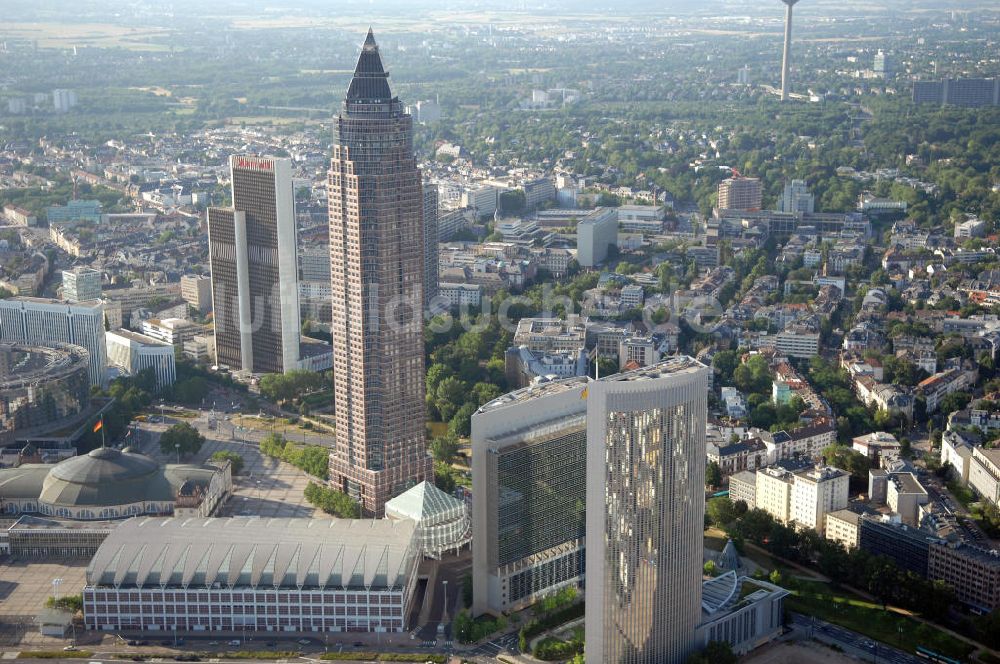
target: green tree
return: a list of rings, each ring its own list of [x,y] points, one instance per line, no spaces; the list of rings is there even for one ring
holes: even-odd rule
[[[739,361],[739,357],[736,351],[730,350],[725,350],[717,353],[712,357],[712,364],[713,368],[720,377],[720,381],[727,384],[731,381]]]
[[[688,657],[687,664],[737,664],[738,658],[732,651],[731,647],[728,642],[718,641],[710,641],[701,652],[695,653]]]
[[[939,404],[939,410],[943,413],[951,413],[966,408],[973,396],[966,392],[960,391],[948,394],[942,398]]]
[[[434,483],[438,488],[447,493],[451,493],[456,489],[457,484],[453,470],[449,464],[435,460],[434,465]]]
[[[723,476],[721,468],[717,462],[711,461],[706,465],[705,478],[705,483],[707,487],[713,488],[721,486],[723,480]]]
[[[57,598],[51,596],[46,599],[45,604],[46,607],[60,609],[74,613],[82,612],[83,606],[83,601],[82,594],[66,595]]]
[[[208,382],[200,376],[193,376],[177,381],[172,387],[172,397],[174,401],[185,404],[200,404],[202,400],[208,395],[210,388]]]
[[[436,461],[448,464],[452,462],[458,450],[459,444],[457,438],[453,434],[449,433],[444,435],[433,438],[429,446],[432,455]]]
[[[477,409],[477,405],[471,402],[467,402],[460,407],[456,412],[449,423],[448,428],[449,434],[459,437],[468,437],[471,433],[471,418]]]
[[[448,376],[439,383],[435,392],[435,399],[434,403],[441,417],[441,421],[450,421],[458,410],[464,403],[468,392],[468,386],[465,382],[454,376]]]
[[[503,395],[502,390],[495,384],[484,382],[478,382],[473,386],[472,395],[477,406],[481,406]]]
[[[851,483],[858,487],[867,485],[868,475],[871,465],[870,458],[846,446],[834,444],[824,449],[822,453],[825,463],[851,473]]]
[[[974,621],[979,638],[985,645],[995,649],[1000,648],[1000,607],[987,615],[979,618]]]
[[[205,441],[205,437],[188,423],[183,422],[170,426],[160,437],[160,449],[165,455],[176,451],[185,456],[197,453]]]
[[[732,501],[727,497],[717,497],[709,500],[706,504],[706,514],[712,524],[723,528],[734,522],[737,518],[736,510]]]
[[[221,450],[212,454],[210,458],[211,460],[223,462],[228,461],[230,462],[233,475],[238,475],[242,471],[245,462],[242,456],[234,452],[226,450]]]
[[[325,512],[341,518],[349,519],[361,517],[361,507],[357,500],[340,491],[310,482],[304,490],[304,496],[308,502]]]

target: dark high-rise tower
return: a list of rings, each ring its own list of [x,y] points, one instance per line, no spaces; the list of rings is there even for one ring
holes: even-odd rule
[[[298,294],[297,245],[291,167],[289,159],[236,155],[230,158],[232,181],[232,207],[213,207],[208,210],[208,222],[217,362],[232,369],[260,373],[283,373],[296,368],[299,360],[300,326]]]
[[[424,261],[423,304],[426,311],[433,299],[439,294],[439,269],[438,240],[439,228],[438,224],[439,192],[436,184],[425,184],[423,188],[424,244]]]
[[[382,515],[385,502],[415,483],[433,478],[432,460],[426,453],[425,429],[422,292],[424,270],[423,189],[412,148],[412,122],[399,99],[392,95],[374,36],[369,30],[342,108],[334,123],[333,156],[328,180],[329,198],[336,445],[330,456],[330,482],[360,500],[366,514]]]

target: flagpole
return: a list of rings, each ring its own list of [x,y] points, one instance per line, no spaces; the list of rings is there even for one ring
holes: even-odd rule
[[[101,415],[100,422],[101,426],[102,442],[102,447],[106,447],[105,432],[103,424],[103,415]]]

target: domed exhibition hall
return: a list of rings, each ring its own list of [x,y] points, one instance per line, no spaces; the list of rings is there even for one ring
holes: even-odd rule
[[[203,465],[170,464],[162,466],[148,456],[131,451],[100,447],[86,454],[69,458],[56,464],[26,464],[10,469],[0,469],[0,504],[6,514],[40,514],[64,519],[85,520],[108,520],[144,515],[209,516],[232,490],[232,476],[229,464]]]

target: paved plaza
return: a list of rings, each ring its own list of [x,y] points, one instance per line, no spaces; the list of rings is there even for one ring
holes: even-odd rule
[[[208,438],[197,455],[181,460],[186,463],[202,463],[219,450],[233,451],[244,458],[244,467],[240,475],[234,476],[234,493],[218,512],[218,516],[240,516],[332,518],[306,502],[303,493],[309,481],[319,481],[291,465],[263,455],[259,452],[258,441],[263,434],[249,435],[250,441],[241,441],[229,422],[220,420],[215,430],[209,430],[207,417],[186,419]],[[53,590],[52,579],[63,579],[58,587],[58,595],[78,594],[84,586],[87,560],[52,560],[40,561],[3,559],[0,563],[0,646],[30,645],[34,647],[62,647],[67,641],[40,636],[35,620]],[[154,458],[161,463],[176,463],[175,455],[161,453],[158,446],[158,436],[172,421],[168,418],[168,424],[144,423],[132,444],[137,450]],[[82,640],[104,640],[103,634],[77,634]]]
[[[304,489],[310,481],[322,482],[291,465],[261,454],[258,445],[264,434],[259,432],[249,434],[235,433],[230,422],[220,419],[215,430],[209,429],[207,416],[187,420],[207,438],[199,454],[181,460],[187,463],[202,463],[219,451],[232,451],[244,458],[244,466],[241,474],[234,477],[234,494],[217,514],[223,516],[299,517],[332,518],[314,507],[305,502]],[[145,424],[139,436],[139,450],[163,463],[177,463],[174,454],[163,454],[158,448],[158,435],[167,425]],[[319,442],[323,438],[316,436],[311,442]]]
[[[4,559],[0,564],[0,646],[18,644],[27,638],[29,642],[62,647],[66,643],[59,639],[43,637],[39,634],[35,619],[44,606],[47,599],[53,595],[53,579],[61,579],[56,591],[60,596],[79,593],[84,586],[86,567],[89,561],[80,559],[50,560],[43,562]]]

